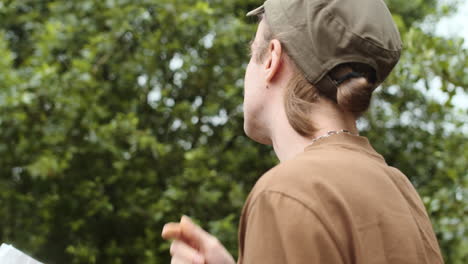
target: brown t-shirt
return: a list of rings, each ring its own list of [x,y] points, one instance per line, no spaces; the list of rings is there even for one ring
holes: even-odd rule
[[[339,134],[322,139],[307,147],[305,151],[291,160],[282,163],[272,169],[260,178],[247,199],[241,217],[239,233],[239,264],[282,264],[319,263],[327,264],[352,263],[387,264],[443,263],[439,246],[423,204],[415,189],[404,175],[398,170],[387,165],[384,159],[371,146],[366,138],[347,134]]]

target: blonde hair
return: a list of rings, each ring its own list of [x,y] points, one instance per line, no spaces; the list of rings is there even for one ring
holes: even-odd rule
[[[293,66],[294,74],[288,83],[285,91],[284,104],[287,117],[290,124],[300,135],[307,137],[312,136],[317,129],[310,117],[310,113],[313,105],[321,98],[325,98],[334,102],[344,111],[350,112],[357,118],[365,112],[369,106],[374,88],[374,84],[368,80],[373,79],[373,70],[365,65],[352,63],[340,65],[331,70],[330,75],[333,76],[339,74],[341,76],[354,71],[358,71],[365,77],[354,78],[346,80],[337,87],[336,96],[331,97],[323,93],[307,80],[304,75],[293,61],[289,60]],[[268,51],[269,42],[274,38],[283,43],[281,36],[275,36],[266,26],[265,28],[263,39],[257,46],[254,55],[254,59],[258,62],[263,62]],[[284,47],[286,54],[288,54],[288,50]]]

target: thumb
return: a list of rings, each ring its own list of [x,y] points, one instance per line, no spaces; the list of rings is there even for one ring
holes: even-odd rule
[[[209,244],[213,242],[214,238],[214,237],[200,227],[194,223],[192,221],[189,217],[185,216],[182,216],[180,223],[181,232],[183,237],[188,240],[189,243],[195,246],[200,249],[206,249],[209,245]]]

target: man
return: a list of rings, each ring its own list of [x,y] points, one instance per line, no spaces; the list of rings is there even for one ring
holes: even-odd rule
[[[368,108],[373,90],[386,78],[399,60],[401,49],[401,40],[390,13],[382,0],[267,0],[264,5],[248,14],[260,16],[261,20],[252,47],[252,57],[246,70],[244,104],[244,130],[250,138],[260,143],[272,145],[281,163],[260,178],[248,197],[242,213],[239,231],[239,263],[443,263],[438,244],[425,208],[413,186],[401,172],[387,165],[382,157],[372,148],[367,139],[358,135],[356,119]],[[218,240],[191,222],[188,217],[183,217],[179,223],[168,223],[163,230],[163,238],[174,240],[171,246],[172,263],[235,263],[233,259]]]

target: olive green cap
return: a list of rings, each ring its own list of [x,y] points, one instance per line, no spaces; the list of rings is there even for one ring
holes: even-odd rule
[[[326,74],[335,67],[344,63],[358,63],[365,64],[374,69],[376,74],[375,87],[382,83],[390,73],[400,58],[402,44],[399,32],[386,5],[383,0],[266,0],[263,5],[247,14],[247,16],[264,15],[269,28],[275,36],[281,36],[282,43],[290,56],[304,74],[307,80],[315,85],[328,87],[331,85],[336,87],[336,83]]]

